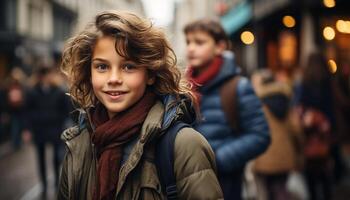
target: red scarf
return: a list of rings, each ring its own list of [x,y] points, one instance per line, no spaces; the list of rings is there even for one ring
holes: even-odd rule
[[[188,71],[186,75],[191,83],[193,84],[194,93],[196,96],[200,105],[201,102],[201,95],[198,90],[198,88],[202,86],[217,76],[217,75],[220,71],[221,67],[223,63],[223,60],[221,56],[216,56],[206,69],[199,74],[197,74],[195,73],[196,69],[190,66]]]
[[[98,165],[97,174],[98,182],[94,191],[94,200],[108,199],[112,199],[115,197],[115,193],[118,181],[122,158],[123,146],[126,143],[137,136],[140,132],[143,123],[150,109],[155,103],[156,97],[154,93],[150,92],[146,92],[144,96],[134,105],[126,110],[117,114],[111,119],[109,119],[107,112],[104,106],[100,104],[92,112],[92,123],[96,128],[92,137],[92,142],[96,145],[98,161]]]
[[[201,86],[205,84],[214,78],[219,72],[223,63],[223,60],[221,56],[216,56],[206,69],[199,74],[195,74],[196,69],[190,66],[190,67],[187,73],[187,77],[189,77],[191,82],[195,85],[197,86]]]

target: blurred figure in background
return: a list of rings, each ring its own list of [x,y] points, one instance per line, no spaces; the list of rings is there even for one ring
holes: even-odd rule
[[[340,65],[335,78],[335,102],[336,102],[335,106],[337,133],[339,137],[339,142],[342,148],[344,154],[344,158],[349,162],[347,170],[348,173],[350,169],[350,122],[349,124],[350,118],[350,58],[342,63]],[[336,180],[340,181],[340,178],[344,178],[343,174],[337,172],[335,175]]]
[[[11,71],[9,79],[5,80],[6,84],[5,94],[4,111],[8,114],[9,118],[10,130],[12,145],[14,150],[18,150],[20,148],[22,139],[21,136],[23,128],[23,112],[25,100],[25,86],[26,76],[22,69],[18,67],[14,67]]]
[[[333,109],[333,95],[331,77],[325,57],[320,53],[312,53],[308,59],[307,67],[305,67],[301,86],[300,104],[302,108],[301,119],[304,132],[305,141],[304,145],[305,165],[305,175],[312,200],[321,199],[331,199],[332,183],[332,173],[333,163],[335,167],[339,166],[339,160],[335,159],[332,159],[331,151],[331,147],[337,147],[336,138],[334,128],[335,122]],[[333,152],[334,158],[338,158],[338,152]]]
[[[51,144],[53,148],[53,160],[55,184],[58,185],[58,180],[60,161],[60,150],[62,143],[60,139],[60,135],[64,128],[64,123],[68,116],[69,108],[69,99],[59,87],[52,82],[54,74],[53,68],[45,67],[40,67],[36,73],[38,82],[28,93],[26,103],[26,127],[31,134],[36,150],[38,167],[40,178],[43,188],[42,198],[45,198],[47,191],[47,172],[45,154],[46,145]]]
[[[5,113],[4,111],[6,107],[5,104],[6,101],[4,100],[6,99],[5,96],[6,96],[5,89],[4,85],[1,82],[0,85],[0,143],[2,143],[4,138],[4,131],[5,133],[4,128],[5,121],[4,119]]]
[[[277,81],[274,76],[270,71],[266,70],[253,74],[252,81],[256,94],[262,101],[265,115],[269,124],[271,139],[271,144],[266,152],[257,158],[254,162],[253,170],[256,174],[258,180],[263,184],[259,184],[258,191],[258,199],[281,200],[285,200],[292,199],[292,195],[287,190],[287,182],[289,174],[293,171],[301,169],[302,161],[301,147],[302,137],[301,127],[298,118],[297,112],[295,112],[295,108],[291,107],[292,89],[287,82]]]
[[[234,64],[234,57],[232,53],[226,50],[230,47],[230,43],[226,34],[219,22],[207,19],[203,19],[188,24],[184,29],[187,45],[187,56],[189,66],[187,76],[197,87],[197,89],[200,94],[200,110],[204,120],[194,126],[196,130],[203,134],[209,142],[215,152],[219,180],[224,193],[225,199],[233,199],[238,200],[242,198],[242,177],[245,165],[249,160],[254,158],[266,150],[269,143],[269,139],[268,126],[263,113],[260,101],[256,96],[248,79],[240,76],[240,69]]]

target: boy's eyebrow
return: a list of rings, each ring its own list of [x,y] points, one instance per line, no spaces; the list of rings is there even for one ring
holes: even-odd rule
[[[106,59],[100,58],[94,58],[93,57],[92,62],[97,61],[106,62],[110,62]],[[125,62],[129,60],[122,59],[124,60],[121,60],[121,62]]]
[[[101,58],[94,58],[93,57],[92,62],[95,61],[110,62],[108,60]]]

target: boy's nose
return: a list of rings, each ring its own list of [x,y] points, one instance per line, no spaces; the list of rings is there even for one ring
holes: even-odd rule
[[[188,44],[186,49],[188,53],[193,51],[194,50],[193,45],[189,44]]]
[[[122,82],[122,77],[120,73],[115,71],[112,71],[109,77],[108,83],[111,84],[121,84]]]

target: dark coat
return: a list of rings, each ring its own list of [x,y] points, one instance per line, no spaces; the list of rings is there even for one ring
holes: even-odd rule
[[[36,85],[33,89],[28,92],[26,99],[25,122],[25,126],[32,132],[35,142],[60,141],[60,135],[64,128],[64,123],[68,116],[70,107],[69,106],[69,99],[59,87],[52,86],[44,90],[40,85]]]

